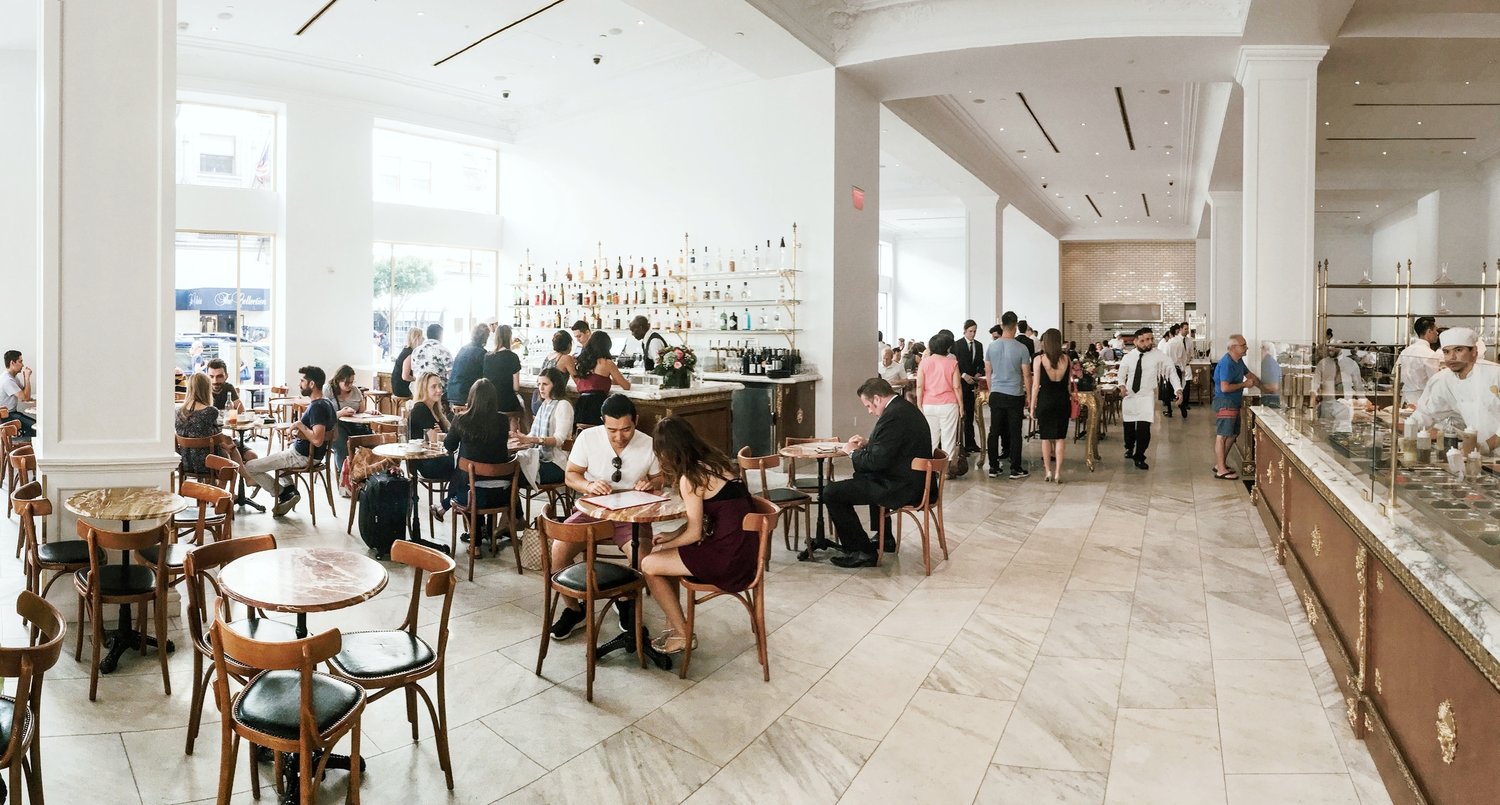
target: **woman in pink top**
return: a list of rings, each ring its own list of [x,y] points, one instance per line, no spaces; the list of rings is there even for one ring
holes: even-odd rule
[[[958,441],[960,378],[956,358],[950,354],[954,341],[952,333],[944,329],[928,341],[929,355],[918,364],[916,375],[917,404],[928,421],[933,449],[942,448],[949,457],[955,457]]]

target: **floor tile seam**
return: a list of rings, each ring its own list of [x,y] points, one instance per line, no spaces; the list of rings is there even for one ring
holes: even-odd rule
[[[718,768],[712,776],[690,794],[688,798],[705,788],[757,742],[775,723],[783,718],[799,722],[812,728],[832,732],[862,741],[871,741],[872,739],[854,734],[801,719],[783,712],[776,720],[743,747],[731,758]],[[841,799],[852,784],[854,779],[874,755],[879,748],[881,742],[877,741],[876,745],[843,787],[837,793],[837,797]]]

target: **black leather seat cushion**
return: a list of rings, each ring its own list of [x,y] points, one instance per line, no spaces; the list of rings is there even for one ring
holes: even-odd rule
[[[809,490],[816,491],[818,487],[818,481],[816,476],[807,477],[806,476],[794,478],[793,485],[796,489],[803,490]]]
[[[174,516],[174,525],[179,527],[186,526],[191,526],[197,523],[198,513],[196,506],[178,512]],[[222,523],[225,519],[225,515],[208,514],[205,519],[205,525],[216,525]]]
[[[435,653],[425,641],[404,631],[403,630],[343,633],[341,651],[330,660],[331,664],[344,675],[362,679],[380,678],[408,672],[428,666],[436,659]]]
[[[134,595],[152,592],[155,587],[155,574],[150,568],[135,564],[128,565],[110,564],[99,568],[100,589],[103,595]],[[79,583],[86,586],[88,582],[89,568],[84,568],[77,571],[76,577]]]
[[[794,489],[783,488],[774,488],[767,490],[765,498],[774,503],[783,504],[806,502],[810,501],[811,497],[806,493],[800,490]]]
[[[294,740],[299,739],[300,697],[300,672],[288,670],[262,672],[250,682],[236,702],[233,715],[237,721],[251,728],[279,738]],[[314,673],[312,679],[312,710],[319,733],[323,734],[349,715],[360,701],[360,690],[354,685],[326,674]]]
[[[167,567],[182,568],[185,564],[185,556],[197,546],[189,544],[175,543],[167,546]],[[157,548],[153,546],[141,550],[139,554],[149,562],[156,563],[158,552]]]
[[[598,589],[609,589],[627,584],[640,578],[639,572],[618,563],[595,561],[595,578]],[[578,562],[554,574],[554,580],[561,585],[570,589],[582,592],[586,589],[587,579],[586,563]]]
[[[37,554],[41,562],[53,564],[85,564],[89,561],[87,543],[82,540],[67,540],[37,544]]]
[[[12,736],[12,725],[14,717],[15,702],[11,696],[0,696],[0,746],[8,745]],[[33,720],[31,711],[27,708],[23,715],[23,734],[30,734],[33,728]]]
[[[240,635],[262,642],[290,642],[297,639],[295,625],[266,618],[246,619],[229,622],[228,626]],[[205,629],[202,647],[211,655],[213,650]],[[226,658],[238,664],[244,665],[230,655]]]

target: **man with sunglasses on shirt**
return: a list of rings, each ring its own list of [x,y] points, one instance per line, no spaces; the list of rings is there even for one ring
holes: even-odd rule
[[[612,394],[601,405],[602,425],[589,428],[578,434],[568,455],[565,482],[580,498],[630,490],[657,493],[664,487],[665,478],[655,454],[652,437],[636,429],[638,418],[634,402],[622,394]],[[560,640],[570,636],[584,621],[581,602],[564,597],[565,605],[551,628],[552,638]],[[565,568],[572,564],[584,548],[580,545],[555,540],[552,545],[552,567]],[[628,555],[632,534],[632,524],[616,523],[614,540]],[[631,632],[633,613],[627,602],[617,602],[622,630]],[[650,525],[641,525],[640,546],[648,553],[651,545]],[[595,519],[577,511],[567,522],[589,522]]]

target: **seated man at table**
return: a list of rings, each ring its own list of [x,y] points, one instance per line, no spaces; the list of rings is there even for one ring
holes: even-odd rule
[[[324,460],[337,423],[337,415],[332,402],[324,398],[322,390],[327,377],[321,367],[305,366],[300,369],[299,391],[301,395],[310,399],[310,403],[300,420],[292,425],[295,437],[291,448],[247,462],[243,467],[243,473],[248,483],[277,493],[277,501],[273,508],[273,515],[279,517],[291,511],[301,499],[294,482],[278,489],[275,471],[306,466],[310,457]]]
[[[627,490],[660,492],[665,482],[651,436],[637,430],[637,411],[632,399],[617,393],[608,397],[601,405],[602,425],[589,428],[578,434],[568,458],[565,478],[567,486],[581,497],[604,495]],[[583,622],[584,614],[579,602],[564,597],[565,606],[550,630],[554,639],[565,639]],[[552,565],[556,570],[569,566],[581,551],[581,546],[555,541],[552,546]],[[617,523],[613,539],[629,554],[633,524]],[[649,524],[641,524],[639,543],[643,552],[650,552],[653,533]],[[633,613],[626,602],[618,602],[622,629],[629,630]],[[568,522],[590,522],[595,520],[580,511],[568,518]]]
[[[0,407],[8,409],[8,414],[3,421],[18,421],[21,425],[19,436],[23,440],[30,440],[34,435],[35,419],[20,410],[23,403],[28,403],[33,400],[32,381],[32,369],[25,365],[21,352],[17,350],[10,350],[4,353],[5,370],[0,373]]]
[[[220,358],[214,358],[207,363],[205,373],[209,378],[211,385],[212,405],[221,412],[226,414],[230,411],[243,412],[244,407],[236,387],[228,382],[227,366],[224,360]]]
[[[878,419],[868,439],[855,434],[847,444],[854,470],[853,479],[833,482],[824,489],[822,498],[837,537],[845,553],[830,560],[834,565],[845,568],[875,566],[875,546],[854,511],[856,505],[869,504],[874,522],[881,506],[891,509],[919,503],[923,493],[924,473],[911,469],[913,459],[932,457],[930,431],[925,417],[913,404],[900,397],[885,380],[877,377],[865,381],[857,391],[866,410]],[[888,523],[886,551],[894,551],[894,539]]]

